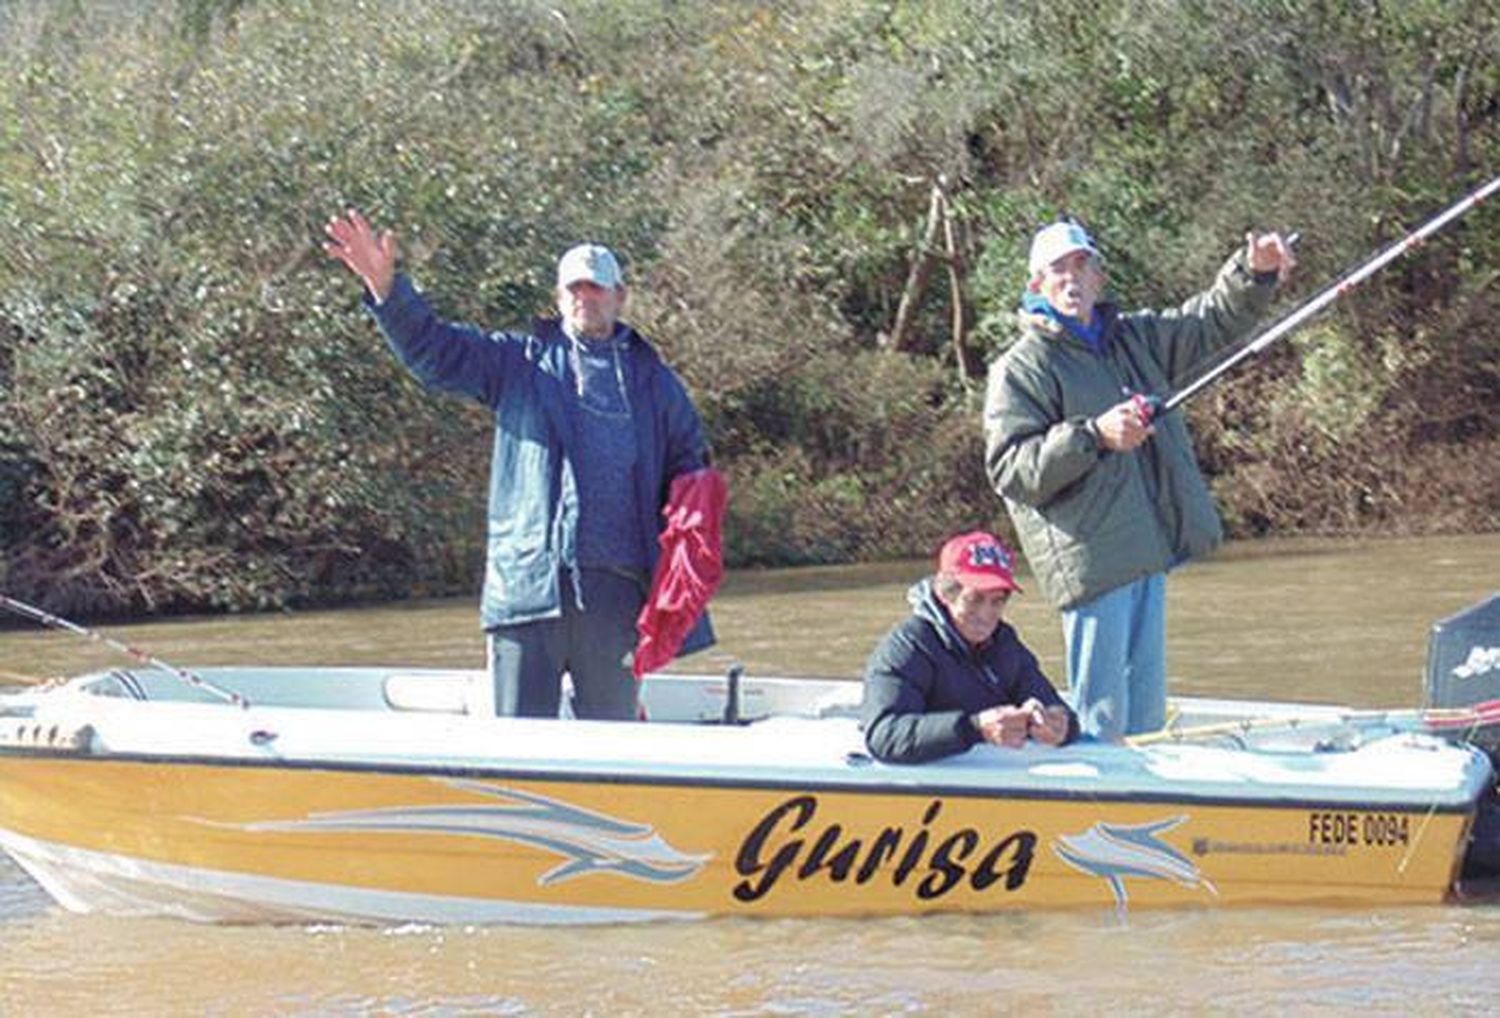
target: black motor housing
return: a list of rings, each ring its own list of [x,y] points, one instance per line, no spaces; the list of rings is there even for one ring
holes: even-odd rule
[[[1464,708],[1500,699],[1500,592],[1434,624],[1430,632],[1425,683],[1425,706],[1436,708]],[[1463,863],[1461,883],[1469,893],[1479,892],[1490,898],[1500,888],[1500,796],[1493,783],[1480,798]],[[1484,725],[1467,734],[1468,740],[1484,749],[1500,774],[1500,726]]]

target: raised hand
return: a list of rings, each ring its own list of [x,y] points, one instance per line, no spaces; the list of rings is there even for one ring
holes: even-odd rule
[[[1276,271],[1278,284],[1284,283],[1297,263],[1296,257],[1291,242],[1280,234],[1275,232],[1264,234],[1246,233],[1247,259],[1250,270],[1256,274]]]
[[[390,230],[383,231],[377,236],[359,211],[351,208],[344,216],[334,215],[325,226],[325,233],[330,240],[324,244],[326,254],[342,262],[359,277],[377,302],[383,302],[389,294],[394,278],[396,255],[396,242],[394,234]]]

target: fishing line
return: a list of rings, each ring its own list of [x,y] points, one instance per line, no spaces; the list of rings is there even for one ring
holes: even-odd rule
[[[1461,708],[1454,712],[1454,718],[1461,713],[1471,714],[1472,720],[1458,738],[1465,744],[1473,745],[1473,738],[1481,728],[1494,724],[1500,719],[1500,701],[1491,700],[1473,704],[1468,708]],[[1397,873],[1404,874],[1419,845],[1436,810],[1438,804],[1435,798],[1423,817],[1416,834],[1397,866]],[[1452,717],[1428,724],[1432,730],[1441,730],[1446,727],[1452,728]]]
[[[0,606],[52,628],[68,632],[108,646],[127,655],[137,662],[165,671],[192,687],[196,687],[221,698],[232,704],[248,708],[250,703],[238,693],[218,686],[189,671],[169,664],[135,647],[6,595],[0,593]]]

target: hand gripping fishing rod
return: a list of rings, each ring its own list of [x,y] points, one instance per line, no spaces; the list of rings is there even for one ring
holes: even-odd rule
[[[0,593],[0,606],[52,628],[63,630],[106,645],[124,653],[139,663],[166,671],[190,686],[196,687],[221,698],[232,704],[243,707],[249,707],[249,702],[238,693],[216,686],[196,674],[169,664],[134,647],[8,596]]]
[[[1500,189],[1500,177],[1496,177],[1345,276],[1259,335],[1245,346],[1178,391],[1166,397],[1142,397],[1154,416],[1173,410],[1198,394],[1241,362],[1288,334],[1340,297],[1344,296],[1392,261],[1421,244],[1427,238],[1467,212]]]

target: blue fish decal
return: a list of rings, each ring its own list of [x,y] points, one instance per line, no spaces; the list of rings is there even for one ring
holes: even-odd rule
[[[1054,852],[1065,862],[1077,869],[1108,881],[1118,908],[1125,908],[1128,896],[1124,881],[1127,877],[1170,880],[1180,885],[1190,887],[1201,886],[1217,896],[1217,891],[1190,859],[1156,836],[1178,826],[1186,820],[1184,815],[1139,825],[1117,825],[1098,821],[1082,834],[1058,837],[1053,845]]]
[[[497,838],[538,847],[564,857],[565,862],[541,875],[537,884],[545,886],[597,872],[657,883],[679,882],[696,874],[712,855],[688,855],[670,846],[649,825],[624,821],[551,798],[472,780],[448,779],[443,782],[452,788],[502,800],[504,804],[394,807],[313,814],[301,820],[267,821],[243,825],[249,831],[393,831]]]

